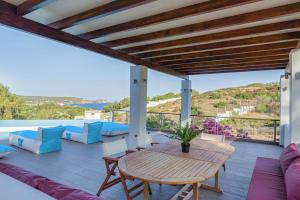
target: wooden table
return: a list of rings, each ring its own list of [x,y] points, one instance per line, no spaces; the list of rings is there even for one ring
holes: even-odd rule
[[[218,182],[218,171],[234,151],[234,149],[231,145],[217,142],[199,139],[195,139],[191,144],[191,148],[189,153],[182,153],[180,143],[176,141],[172,141],[168,143],[159,144],[141,151],[129,154],[123,157],[119,161],[119,168],[120,172],[127,176],[129,176],[144,182],[144,200],[148,200],[148,182],[163,184],[191,184],[193,188],[191,194],[194,200],[198,200],[198,189],[200,186],[217,192],[221,192]],[[204,181],[213,177],[215,177],[215,186],[200,184]]]

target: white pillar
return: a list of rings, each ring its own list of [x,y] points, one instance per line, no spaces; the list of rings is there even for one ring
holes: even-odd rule
[[[143,66],[131,66],[130,73],[130,119],[129,132],[130,132],[128,144],[133,148],[136,144],[136,140],[135,136],[141,134],[146,134],[146,115],[147,109],[146,111],[147,103],[147,68]]]
[[[192,94],[191,87],[191,80],[187,79],[185,79],[181,81],[181,126],[185,126],[187,123],[191,124],[191,92]]]
[[[283,145],[285,148],[290,142],[290,135],[289,131],[290,119],[289,121],[290,109],[289,107],[290,103],[290,77],[288,76],[284,76],[283,74],[280,79],[280,145]]]
[[[295,49],[291,51],[289,59],[290,77],[290,143],[294,143],[299,144],[300,142],[300,49]]]

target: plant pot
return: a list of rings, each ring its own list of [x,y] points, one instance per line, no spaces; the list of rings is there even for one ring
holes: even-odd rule
[[[185,144],[181,143],[182,151],[184,153],[189,153],[190,148],[190,144]]]

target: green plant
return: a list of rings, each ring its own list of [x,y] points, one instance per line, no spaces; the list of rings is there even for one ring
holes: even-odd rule
[[[219,102],[214,104],[214,107],[217,108],[225,108],[226,107],[226,103],[222,101]]]
[[[188,125],[190,124],[186,124],[186,126],[182,128],[182,127],[176,129],[175,133],[174,134],[173,138],[180,140],[182,143],[182,144],[186,145],[190,144],[190,141],[194,139],[198,134],[198,132],[197,132]]]

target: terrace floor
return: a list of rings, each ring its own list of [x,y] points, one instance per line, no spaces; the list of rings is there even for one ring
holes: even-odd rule
[[[40,175],[47,177],[56,181],[88,192],[92,194],[96,193],[105,176],[105,168],[104,163],[101,157],[101,144],[86,145],[69,141],[63,141],[63,151],[57,153],[53,153],[42,155],[36,155],[30,152],[19,149],[17,152],[0,161],[16,165]],[[226,165],[227,169],[225,173],[221,170],[220,177],[220,184],[224,194],[219,194],[201,189],[200,192],[200,199],[205,200],[242,200],[246,197],[252,173],[255,163],[256,157],[260,156],[265,157],[278,158],[282,150],[280,147],[271,145],[258,144],[242,142],[233,142],[232,144],[237,149]],[[153,193],[150,199],[157,200],[166,200],[171,198],[181,187],[180,185],[174,186],[151,184]],[[125,198],[121,185],[119,184],[103,192],[102,195],[106,200],[120,200]],[[155,140],[163,140],[163,138],[156,136]],[[7,143],[7,141],[0,141],[0,143]],[[137,199],[143,199],[141,195]]]

